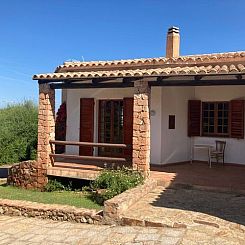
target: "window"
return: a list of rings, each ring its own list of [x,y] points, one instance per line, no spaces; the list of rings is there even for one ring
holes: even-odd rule
[[[219,136],[235,138],[240,139],[244,139],[244,112],[245,104],[243,99],[239,99],[225,102],[202,102],[199,100],[188,100],[188,137],[199,136]]]
[[[221,136],[227,136],[229,133],[229,102],[203,102],[202,105],[202,134],[205,136],[216,136],[214,135]]]

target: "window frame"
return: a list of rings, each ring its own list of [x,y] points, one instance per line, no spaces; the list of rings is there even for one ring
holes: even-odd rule
[[[224,137],[229,138],[230,136],[230,123],[231,125],[230,118],[230,114],[231,110],[230,105],[230,101],[202,101],[201,104],[201,136],[212,137]],[[215,132],[211,133],[204,132],[203,126],[204,122],[204,104],[214,104],[214,131]],[[227,103],[228,107],[228,123],[227,125],[228,129],[227,133],[219,133],[218,130],[218,104],[220,104],[221,103]]]

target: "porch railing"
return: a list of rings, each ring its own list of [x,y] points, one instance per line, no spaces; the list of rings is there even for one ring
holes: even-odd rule
[[[77,155],[61,154],[57,154],[55,153],[53,145],[65,145],[82,146],[101,147],[114,148],[129,149],[132,147],[131,145],[123,144],[100,143],[88,142],[81,142],[65,141],[51,140],[50,142],[51,148],[51,152],[50,157],[54,159],[57,158],[69,159],[76,160],[90,160],[104,162],[104,163],[108,162],[123,163],[127,163],[131,162],[131,158],[121,157],[112,157],[94,156],[87,156]]]

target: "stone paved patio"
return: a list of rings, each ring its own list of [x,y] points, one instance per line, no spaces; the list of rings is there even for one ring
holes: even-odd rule
[[[214,244],[221,245],[244,244],[244,233],[239,232],[234,230],[231,234],[227,234],[212,227],[206,227],[204,230],[202,226],[198,227],[182,228],[162,228],[115,226],[100,226],[84,224],[80,224],[65,222],[59,222],[48,220],[42,220],[31,218],[18,217],[0,216],[0,244],[26,244],[45,244],[49,245],[56,244],[105,244],[123,244],[128,245],[132,244],[143,245],[157,244],[169,245],[174,244],[179,245],[190,244]]]
[[[152,191],[129,209],[123,216],[126,218],[158,223],[168,227],[187,227],[187,234],[194,231],[202,232],[208,236],[216,238],[225,241],[230,244],[241,241],[245,244],[245,195],[238,194],[224,193],[187,189],[167,189],[159,186]]]

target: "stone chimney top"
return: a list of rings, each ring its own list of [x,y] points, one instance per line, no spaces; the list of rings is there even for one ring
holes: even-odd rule
[[[166,57],[168,58],[177,57],[181,54],[179,52],[180,46],[180,39],[179,28],[173,26],[168,29],[167,37],[166,50]]]

